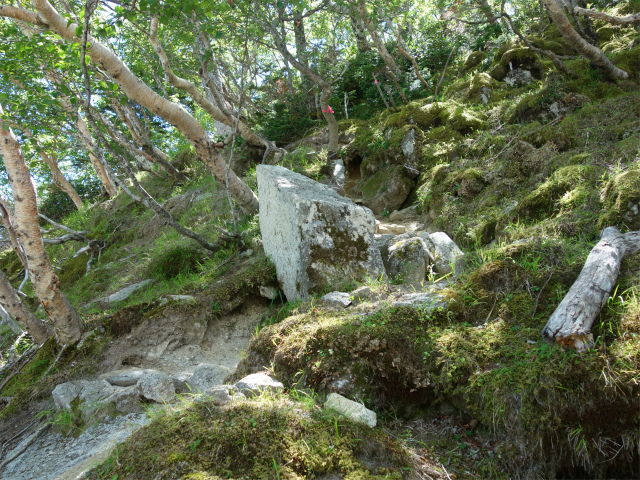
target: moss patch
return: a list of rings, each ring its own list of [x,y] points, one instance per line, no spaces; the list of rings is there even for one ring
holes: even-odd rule
[[[625,227],[631,230],[636,230],[640,229],[640,170],[634,169],[619,174],[612,178],[607,184],[603,193],[604,203],[607,211],[600,223],[602,227],[611,226]]]
[[[409,465],[409,459],[399,444],[378,430],[356,425],[312,407],[285,398],[276,400],[267,396],[255,400],[243,401],[221,408],[206,400],[183,406],[171,413],[163,415],[137,432],[118,449],[113,457],[93,471],[91,478],[150,479],[166,478],[211,479],[215,478],[292,479],[311,478],[325,474],[339,474],[343,478],[353,480],[401,479],[403,469]]]

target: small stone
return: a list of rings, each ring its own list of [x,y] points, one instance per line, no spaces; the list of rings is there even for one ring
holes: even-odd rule
[[[228,368],[210,364],[203,363],[197,366],[193,374],[186,382],[192,390],[194,392],[203,392],[208,389],[217,385],[221,384],[223,380],[230,372]]]
[[[380,232],[383,233],[390,233],[398,235],[406,232],[406,228],[404,225],[390,224],[384,224],[380,227],[384,226],[386,228],[387,232]]]
[[[357,300],[361,300],[369,298],[371,294],[371,289],[366,286],[362,286],[351,292],[350,296]]]
[[[343,415],[352,421],[366,425],[373,428],[377,425],[377,417],[376,413],[368,409],[359,403],[355,402],[335,393],[331,393],[327,398],[325,404],[325,408],[332,409]]]
[[[260,286],[259,288],[259,292],[261,296],[270,300],[276,299],[278,295],[278,291],[275,287],[271,286]]]
[[[122,301],[126,299],[135,292],[143,288],[153,282],[150,278],[141,282],[134,284],[128,286],[113,294],[98,300],[100,302],[106,303],[108,304]]]
[[[436,272],[443,274],[447,274],[452,272],[451,264],[455,265],[456,260],[465,254],[461,250],[445,232],[436,232],[432,234],[423,233],[421,236],[425,243],[431,259],[435,267]]]
[[[139,380],[136,387],[141,396],[149,400],[160,403],[173,401],[175,393],[175,386],[173,378],[170,377],[164,373],[152,370],[146,370]]]
[[[275,392],[283,391],[284,387],[282,383],[272,378],[268,375],[264,373],[255,373],[247,376],[238,381],[235,385],[242,394],[248,397],[256,395],[265,390]]]
[[[441,295],[430,293],[415,293],[411,294],[405,294],[392,305],[395,307],[421,307],[425,308],[429,311],[432,311],[439,307],[445,307],[448,303],[447,299]]]
[[[335,291],[328,294],[324,295],[321,299],[326,305],[332,307],[345,308],[352,304],[349,293],[339,292]]]
[[[419,237],[415,236],[406,238],[405,235],[400,235],[389,242],[390,246],[388,251],[387,272],[390,277],[405,283],[420,283],[425,280],[426,272],[429,261],[429,254],[425,242]],[[413,234],[405,234],[408,236]]]
[[[109,401],[114,403],[117,411],[123,413],[143,413],[144,410],[140,404],[140,397],[139,393],[135,387],[131,386],[132,387],[122,387],[116,388],[116,391],[109,397]]]
[[[197,301],[194,296],[188,295],[166,295],[166,298],[172,301],[177,302],[181,302],[191,304],[197,303]]]
[[[208,389],[203,392],[202,399],[210,399],[214,404],[219,406],[239,400],[246,398],[243,394],[239,392],[237,388],[233,385],[218,385]]]
[[[131,371],[106,377],[105,380],[110,384],[114,386],[125,387],[136,385],[144,373],[144,370],[134,370]]]

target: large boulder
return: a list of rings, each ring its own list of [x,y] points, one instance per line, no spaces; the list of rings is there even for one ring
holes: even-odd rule
[[[57,410],[69,410],[79,415],[83,422],[104,418],[115,413],[137,413],[142,411],[138,401],[138,394],[134,387],[120,387],[114,386],[104,380],[91,381],[79,380],[57,385],[52,393],[53,399]]]
[[[388,249],[387,272],[389,276],[397,281],[410,284],[419,283],[425,280],[428,264],[429,266],[429,253],[426,245],[423,239],[417,236],[410,234],[404,234],[396,237],[397,241],[391,241]]]
[[[401,207],[409,195],[414,185],[414,182],[405,167],[401,165],[387,165],[382,168],[372,176],[360,182],[358,187],[362,192],[362,202],[377,215],[381,215],[386,210],[390,212]]]
[[[348,280],[364,281],[367,277],[376,278],[384,274],[384,269],[379,251],[374,241],[375,219],[371,211],[339,195],[329,187],[279,166],[258,165],[257,170],[258,187],[260,202],[259,218],[264,250],[275,265],[278,279],[288,300],[307,299],[309,295]]]
[[[462,251],[445,232],[436,232],[431,234],[423,233],[421,236],[425,243],[436,272],[442,274],[447,274],[452,272],[452,265],[455,265],[457,259],[465,254]]]

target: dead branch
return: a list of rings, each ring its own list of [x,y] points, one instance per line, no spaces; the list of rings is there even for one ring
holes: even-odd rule
[[[640,13],[623,17],[618,17],[606,14],[606,13],[580,7],[574,7],[576,14],[587,17],[595,18],[616,25],[627,25],[636,23],[640,23]]]
[[[581,353],[593,346],[593,337],[590,330],[593,323],[606,303],[619,275],[621,263],[624,257],[640,251],[640,231],[630,232],[623,235],[616,227],[608,227],[603,231],[601,239],[591,251],[579,276],[560,304],[551,316],[543,330],[542,335],[545,340],[554,341],[562,345],[569,345]]]

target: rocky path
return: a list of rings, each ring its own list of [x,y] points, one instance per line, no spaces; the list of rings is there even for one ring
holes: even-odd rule
[[[230,315],[208,317],[196,308],[167,308],[163,314],[143,322],[128,333],[112,341],[103,354],[99,369],[102,373],[95,378],[59,384],[54,391],[54,400],[58,408],[69,408],[78,401],[83,405],[79,413],[84,421],[84,431],[65,437],[41,421],[35,422],[33,417],[23,419],[27,428],[22,427],[20,434],[4,444],[0,477],[4,480],[69,480],[83,477],[84,473],[106,459],[115,447],[144,425],[150,421],[141,402],[156,402],[160,405],[177,401],[175,393],[187,393],[206,390],[221,384],[226,376],[234,371],[268,305],[265,301],[251,299]],[[112,415],[114,409],[120,413],[117,417]],[[54,408],[50,405],[40,408]]]

